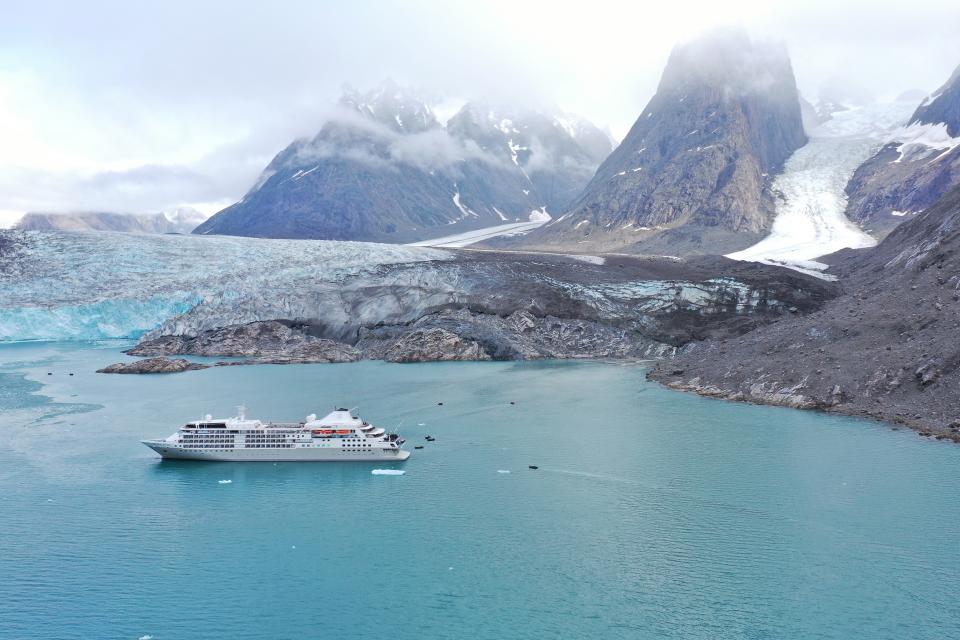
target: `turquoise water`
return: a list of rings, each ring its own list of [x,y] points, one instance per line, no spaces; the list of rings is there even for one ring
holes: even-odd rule
[[[874,423],[782,409],[732,404],[671,392],[645,382],[642,367],[591,363],[464,363],[401,365],[367,362],[345,365],[229,367],[158,377],[96,375],[92,370],[120,359],[117,344],[28,344],[0,346],[0,639],[17,638],[394,638],[960,638],[960,491],[960,448]],[[357,406],[366,418],[400,430],[417,449],[400,476],[374,476],[364,464],[161,463],[138,439],[168,435],[180,423],[207,413],[230,414],[243,401],[252,416],[291,420],[341,404]]]

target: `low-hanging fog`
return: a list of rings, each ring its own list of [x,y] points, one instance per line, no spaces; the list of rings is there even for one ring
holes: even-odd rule
[[[90,0],[85,2],[7,2],[0,33],[0,227],[30,210],[66,211],[93,210],[148,212],[189,204],[210,213],[243,195],[272,156],[296,137],[318,132],[346,81],[363,90],[389,77],[417,89],[447,109],[467,99],[577,112],[621,138],[653,93],[672,46],[716,26],[743,25],[756,37],[782,41],[789,51],[801,91],[810,100],[847,93],[850,100],[890,99],[908,90],[933,91],[960,62],[960,7],[950,1],[884,2],[676,2],[658,7],[602,0],[580,3],[486,1],[467,3],[357,1],[352,4],[295,0],[283,3],[188,2],[181,0],[152,4]],[[450,147],[447,139],[427,136],[397,144],[396,153],[410,159],[426,148],[440,162],[471,150]]]

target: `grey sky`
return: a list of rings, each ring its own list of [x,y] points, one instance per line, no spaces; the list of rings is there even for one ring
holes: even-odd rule
[[[317,2],[290,0],[283,3],[199,2],[24,2],[6,0],[0,24],[0,225],[27,210],[100,210],[153,211],[189,203],[210,211],[241,196],[270,157],[297,135],[315,132],[344,81],[364,89],[388,76],[437,95],[559,105],[623,135],[653,93],[672,45],[715,25],[744,24],[754,35],[783,39],[790,50],[801,91],[813,100],[822,81],[836,75],[852,78],[875,94],[889,98],[911,88],[933,91],[960,62],[960,5],[939,0],[904,2],[671,2],[652,9],[639,2],[425,2]]]

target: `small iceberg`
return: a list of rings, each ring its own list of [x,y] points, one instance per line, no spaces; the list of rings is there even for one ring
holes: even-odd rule
[[[218,483],[221,484],[231,484],[232,482],[233,481],[229,479],[225,479],[223,480],[219,480]]]
[[[406,474],[404,470],[386,469],[375,469],[371,471],[371,475],[395,475],[397,476]]]
[[[497,473],[502,474],[509,474],[512,472],[509,470],[499,469],[498,468]]]
[[[137,640],[153,640],[153,636],[151,635],[143,635]]]

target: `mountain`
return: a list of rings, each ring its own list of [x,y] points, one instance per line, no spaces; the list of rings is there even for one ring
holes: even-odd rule
[[[857,169],[846,188],[848,197],[847,216],[876,235],[883,236],[907,218],[917,215],[938,200],[954,185],[960,183],[960,66],[945,85],[918,107],[906,126],[896,131],[879,151]]]
[[[957,341],[960,313],[960,188],[956,186],[936,203],[894,229],[877,247],[834,256],[835,270],[840,274],[845,293],[810,315],[784,319],[731,340],[704,342],[690,348],[674,361],[660,365],[650,376],[675,387],[731,399],[834,411],[905,424],[926,433],[960,441],[960,346]]]
[[[608,135],[584,119],[566,114],[553,116],[531,110],[498,109],[478,104],[466,104],[447,124],[448,133],[456,139],[475,144],[482,150],[498,157],[505,163],[516,167],[541,204],[551,211],[561,210],[572,202],[592,176],[598,166],[612,151],[613,146]]]
[[[672,51],[656,93],[619,147],[606,160],[566,214],[526,236],[522,242],[530,246],[665,253],[722,253],[750,245],[769,229],[775,202],[769,184],[789,156],[806,142],[797,89],[789,58],[783,46],[752,41],[743,31],[717,31]]]
[[[268,237],[409,242],[547,215],[551,207],[563,207],[580,190],[612,145],[602,131],[578,119],[571,128],[568,117],[546,115],[535,111],[499,110],[467,104],[444,127],[424,100],[389,81],[366,94],[347,88],[335,113],[312,139],[297,140],[276,156],[244,198],[210,218],[195,233]]]
[[[190,207],[180,207],[169,212],[148,214],[134,214],[107,212],[47,213],[41,212],[28,212],[14,227],[21,230],[62,231],[109,231],[151,233],[189,233],[206,219],[204,215]]]

